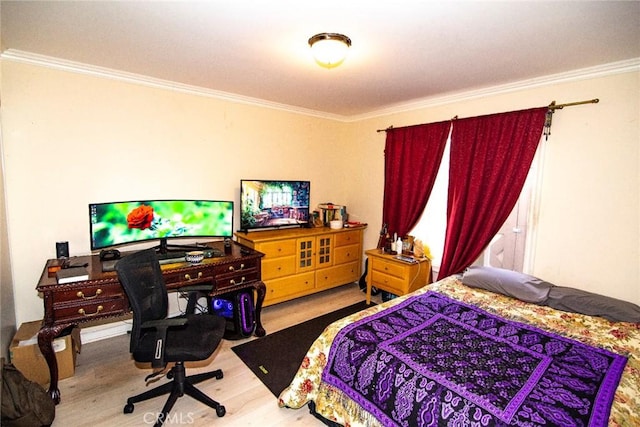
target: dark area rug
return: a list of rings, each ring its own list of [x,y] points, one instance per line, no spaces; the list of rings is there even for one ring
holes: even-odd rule
[[[318,317],[283,330],[265,336],[231,348],[235,353],[267,387],[276,397],[287,387],[294,377],[307,351],[316,339],[329,324],[344,317],[369,307],[367,303],[363,301],[355,304]]]

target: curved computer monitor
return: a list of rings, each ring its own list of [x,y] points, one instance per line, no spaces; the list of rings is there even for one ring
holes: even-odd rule
[[[97,203],[89,204],[91,250],[98,250],[110,247],[159,239],[161,249],[167,247],[167,239],[182,238],[231,238],[233,234],[233,221],[234,203],[230,201],[202,200],[146,200],[136,201]]]

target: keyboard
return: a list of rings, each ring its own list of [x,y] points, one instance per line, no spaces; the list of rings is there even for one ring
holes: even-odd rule
[[[160,264],[166,264],[180,262],[184,262],[186,253],[185,251],[170,251],[166,253],[158,253],[157,256]]]
[[[401,255],[396,255],[394,258],[404,262],[413,264],[419,262],[414,258],[409,256]]]

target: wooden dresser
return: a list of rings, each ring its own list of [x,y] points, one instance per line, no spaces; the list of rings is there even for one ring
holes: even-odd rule
[[[431,261],[427,258],[420,259],[415,263],[408,263],[394,258],[394,255],[383,253],[378,249],[372,249],[365,252],[368,259],[367,286],[367,293],[366,300],[368,305],[370,302],[372,286],[399,296],[412,292],[429,283],[431,276]]]
[[[261,231],[255,232],[236,232],[237,241],[264,254],[262,262],[262,279],[267,287],[264,306],[278,303],[357,281],[361,274],[362,262],[363,232],[366,226],[353,228],[333,229],[327,227]]]

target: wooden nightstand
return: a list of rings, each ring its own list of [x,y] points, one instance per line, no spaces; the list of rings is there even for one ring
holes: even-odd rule
[[[378,249],[372,249],[365,252],[368,257],[368,264],[366,302],[370,305],[372,286],[399,296],[404,295],[430,283],[431,271],[431,263],[428,258],[418,259],[416,263],[408,263],[394,258],[394,255],[383,253]]]

